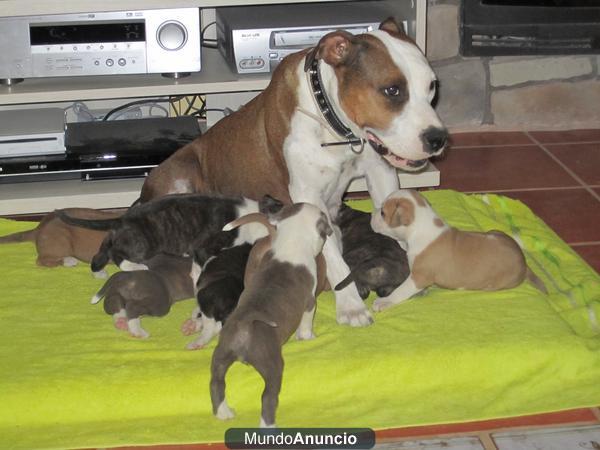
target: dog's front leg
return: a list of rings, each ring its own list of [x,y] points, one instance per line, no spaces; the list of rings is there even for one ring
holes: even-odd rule
[[[375,208],[380,208],[387,197],[393,192],[399,189],[399,183],[397,170],[377,155],[368,154],[361,162],[360,169],[365,175],[366,182],[368,191],[373,202]]]
[[[373,304],[373,311],[381,311],[407,300],[419,292],[423,289],[418,287],[410,275],[405,281],[392,292],[389,296],[377,298]]]
[[[357,327],[362,326],[367,326],[374,322],[371,314],[366,307],[359,294],[354,281],[347,286],[339,291],[335,291],[337,323],[344,324]],[[327,272],[327,277],[331,286],[335,286],[349,275],[350,269],[343,259],[342,254],[342,250],[338,240],[329,237],[325,242],[323,249],[323,254],[326,260]],[[294,202],[306,202],[311,203],[319,207],[328,217],[330,223],[333,223],[326,204],[314,190],[307,189],[307,186],[301,186],[298,190],[290,185],[290,196]]]

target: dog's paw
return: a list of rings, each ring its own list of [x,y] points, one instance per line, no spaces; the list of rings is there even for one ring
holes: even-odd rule
[[[272,429],[277,428],[275,423],[271,424],[267,424],[263,418],[261,416],[261,419],[259,423],[259,428],[264,429]]]
[[[342,324],[349,325],[353,327],[361,327],[370,325],[374,322],[372,316],[360,298],[355,298],[346,294],[346,296],[338,298],[336,304],[336,309],[337,323]]]
[[[119,266],[119,268],[123,271],[131,271],[144,270],[148,270],[148,266],[144,264],[132,262],[127,260],[123,260]]]
[[[183,335],[187,336],[191,335],[200,331],[202,327],[202,323],[201,320],[197,319],[188,319],[182,323],[181,327],[181,331]]]
[[[225,400],[223,400],[223,401],[219,406],[215,415],[218,419],[223,420],[227,420],[232,419],[236,416],[235,415],[234,411],[229,407]]]
[[[395,303],[385,298],[377,298],[373,303],[372,307],[374,312],[380,312],[389,308],[395,305]]]
[[[140,329],[132,331],[133,330],[129,330],[130,335],[135,338],[142,339],[146,339],[150,337],[150,334],[146,331],[144,329],[140,328]]]

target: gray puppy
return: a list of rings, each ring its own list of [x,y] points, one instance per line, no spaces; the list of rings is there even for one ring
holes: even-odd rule
[[[317,270],[316,257],[321,251],[326,238],[332,231],[326,216],[315,206],[304,202],[284,207],[275,217],[277,230],[271,244],[271,248],[262,258],[256,271],[248,281],[236,307],[221,330],[220,339],[212,357],[210,390],[213,412],[221,420],[229,419],[234,416],[225,399],[225,375],[231,365],[238,360],[251,365],[259,372],[266,384],[262,396],[261,427],[274,427],[276,410],[282,381],[283,367],[282,346],[296,330],[298,339],[309,339],[313,337],[312,322],[315,310],[315,291],[317,283]]]
[[[371,290],[375,291],[380,298],[388,295],[396,289],[410,274],[406,253],[394,239],[374,231],[370,226],[371,214],[355,210],[343,204],[335,221],[342,233],[342,239],[343,257],[351,271],[347,277],[335,286],[335,290],[342,289],[354,281],[363,300],[367,298]]]
[[[95,304],[104,299],[104,309],[106,313],[112,315],[116,328],[127,330],[133,337],[144,338],[149,337],[149,333],[141,327],[140,317],[144,315],[157,316],[164,316],[169,312],[172,304],[177,301],[194,297],[194,285],[190,273],[192,265],[192,258],[160,254],[147,261],[148,270],[139,270],[127,272],[117,272],[110,277],[92,299],[90,303]]]

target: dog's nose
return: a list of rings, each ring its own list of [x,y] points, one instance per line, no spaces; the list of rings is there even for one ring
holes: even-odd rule
[[[446,129],[440,128],[430,127],[424,131],[422,135],[422,139],[424,143],[425,150],[429,153],[434,153],[444,148],[448,140],[448,133]]]

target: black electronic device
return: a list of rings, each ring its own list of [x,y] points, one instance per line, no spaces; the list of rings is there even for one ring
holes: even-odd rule
[[[0,158],[0,183],[80,178],[86,180],[133,177],[143,177],[175,151],[198,137],[201,132],[196,118],[191,115],[171,118],[152,118],[127,120],[68,123],[65,136],[66,153],[62,155],[41,155],[26,157]]]

